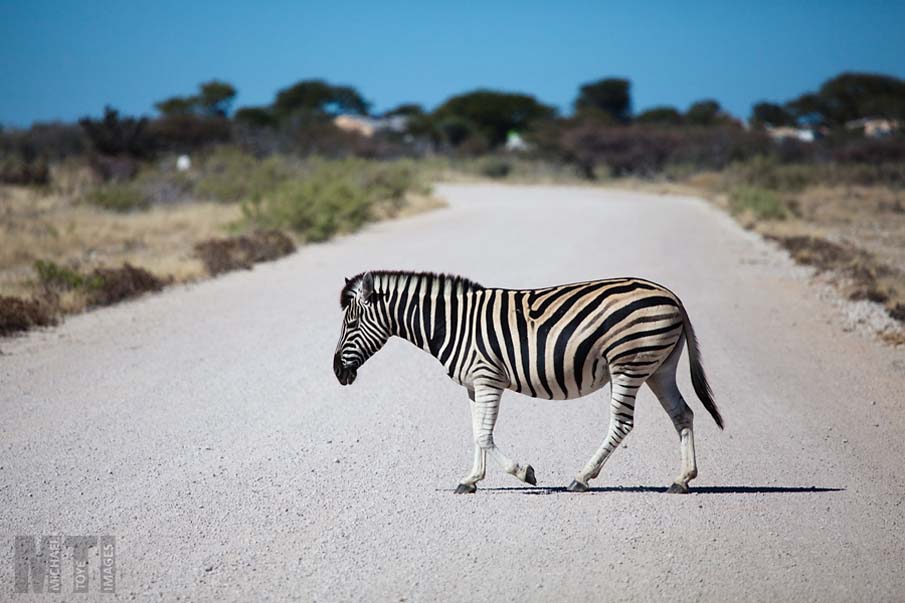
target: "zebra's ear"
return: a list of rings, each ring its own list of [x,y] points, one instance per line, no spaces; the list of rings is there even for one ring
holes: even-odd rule
[[[374,281],[373,276],[370,272],[366,272],[362,278],[361,293],[362,300],[366,303],[370,302],[374,294]]]

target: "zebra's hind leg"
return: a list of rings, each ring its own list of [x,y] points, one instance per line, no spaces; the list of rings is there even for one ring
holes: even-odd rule
[[[688,493],[688,483],[698,475],[695,453],[693,427],[693,413],[683,398],[678,388],[675,375],[682,348],[681,341],[660,368],[648,379],[647,383],[656,396],[671,419],[680,439],[681,465],[680,473],[668,490],[669,493]]]
[[[512,461],[496,447],[493,437],[493,433],[499,410],[499,405],[503,390],[497,386],[489,383],[480,382],[475,384],[472,407],[472,423],[475,446],[475,463],[471,472],[456,489],[456,493],[473,493],[476,488],[475,483],[484,478],[484,459],[487,454],[496,461],[504,471],[513,475],[525,483],[536,485],[536,478],[533,468],[529,465],[520,465]]]
[[[623,374],[613,373],[610,410],[610,419],[607,438],[570,485],[567,490],[574,492],[583,492],[588,490],[588,482],[597,477],[606,461],[612,453],[633,428],[633,415],[637,391],[643,382],[643,378],[631,377]]]

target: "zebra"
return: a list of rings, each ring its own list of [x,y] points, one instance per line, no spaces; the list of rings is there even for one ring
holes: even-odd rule
[[[455,493],[474,493],[485,474],[488,455],[506,472],[531,485],[537,484],[533,466],[514,462],[497,447],[493,435],[502,393],[506,389],[538,398],[564,400],[588,395],[611,383],[609,428],[606,438],[568,487],[569,492],[585,492],[614,450],[632,430],[636,395],[642,384],[647,383],[671,419],[680,439],[681,470],[667,492],[688,493],[688,483],[697,476],[692,412],[679,391],[675,377],[683,343],[687,343],[692,385],[698,397],[721,430],[724,424],[704,372],[697,340],[687,313],[679,298],[666,288],[648,280],[625,277],[522,290],[487,288],[460,276],[424,272],[372,271],[347,279],[339,297],[344,314],[340,338],[334,354],[333,368],[340,385],[350,385],[356,378],[358,369],[393,336],[402,337],[440,360],[452,380],[468,389],[474,440],[473,468],[457,486]]]

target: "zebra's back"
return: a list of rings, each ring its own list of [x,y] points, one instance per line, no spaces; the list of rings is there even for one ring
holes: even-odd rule
[[[509,389],[535,397],[551,399],[568,399],[582,396],[601,388],[610,380],[610,371],[628,375],[650,374],[672,351],[683,335],[683,310],[677,297],[664,287],[646,280],[634,278],[615,278],[530,290],[484,289],[474,292],[473,335],[475,343],[475,365],[487,363],[497,370]]]

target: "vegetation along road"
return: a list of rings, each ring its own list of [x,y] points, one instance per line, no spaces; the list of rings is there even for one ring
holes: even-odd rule
[[[117,598],[213,600],[564,600],[892,600],[905,590],[905,438],[905,352],[841,327],[841,308],[822,299],[784,253],[741,229],[729,217],[700,200],[578,188],[448,185],[437,188],[450,207],[401,220],[376,224],[359,234],[304,248],[283,260],[72,318],[55,328],[4,340],[0,360],[0,530],[5,543],[22,534],[110,534],[116,536]],[[695,413],[699,475],[688,496],[664,494],[679,465],[677,438],[669,419],[646,388],[639,393],[635,428],[586,494],[563,491],[605,436],[608,413],[605,393],[570,402],[541,401],[506,393],[495,439],[510,455],[535,467],[539,487],[529,487],[491,465],[475,496],[455,496],[452,491],[473,460],[468,399],[432,358],[398,339],[363,367],[354,386],[340,387],[330,367],[342,316],[337,298],[344,278],[369,268],[421,269],[461,273],[489,286],[534,287],[609,276],[637,275],[661,282],[684,299],[701,342],[704,362],[727,428],[720,432],[694,397],[683,358],[679,383]],[[0,563],[0,599],[13,595],[12,563]]]

